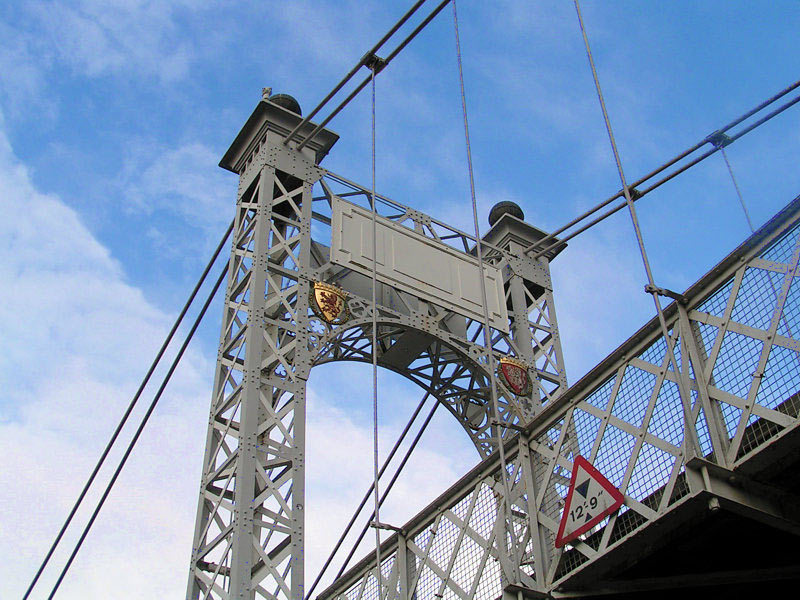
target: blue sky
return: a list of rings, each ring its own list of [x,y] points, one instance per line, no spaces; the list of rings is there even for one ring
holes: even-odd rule
[[[24,589],[128,399],[232,214],[237,178],[215,166],[267,86],[294,95],[308,111],[406,9],[410,2],[302,1],[224,3],[212,0],[64,0],[57,2],[14,0],[0,5],[0,330],[4,351],[0,360],[0,448],[9,466],[0,474],[0,578],[15,597]],[[490,206],[499,200],[515,200],[533,224],[550,231],[620,188],[571,2],[506,0],[489,3],[462,0],[458,6],[481,226]],[[582,9],[626,173],[634,180],[798,78],[797,32],[800,28],[800,1],[629,2],[584,0]],[[105,597],[113,584],[122,598],[181,596],[185,583],[220,315],[215,304],[60,593],[62,598]],[[448,8],[378,79],[377,178],[379,192],[468,230],[471,223],[451,14]],[[552,267],[568,377],[572,383],[652,316],[652,303],[642,291],[645,280],[628,216],[622,213],[571,242]],[[316,566],[370,477],[370,371],[357,365],[329,365],[312,374],[309,410],[309,573]],[[681,292],[745,238],[748,229],[721,158],[716,156],[637,203],[657,283]],[[759,226],[800,192],[800,113],[796,107],[730,146],[728,154],[753,219]],[[387,510],[387,517],[401,523],[477,460],[465,435],[443,413],[433,424]],[[356,181],[369,183],[369,107],[365,93],[329,126],[342,136],[323,166]],[[422,392],[390,373],[381,379],[383,448],[389,445]]]

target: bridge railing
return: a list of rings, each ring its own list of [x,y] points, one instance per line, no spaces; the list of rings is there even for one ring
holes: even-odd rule
[[[540,413],[537,419],[508,445],[508,475],[511,489],[510,510],[501,510],[503,488],[497,456],[489,457],[384,544],[381,594],[373,555],[367,557],[318,597],[339,600],[457,598],[498,598],[509,583],[540,591],[552,590],[699,491],[686,469],[694,461],[734,471],[765,447],[774,444],[797,425],[800,402],[800,285],[795,279],[800,255],[800,196],[664,310],[670,336],[665,339],[655,318]],[[562,549],[554,546],[574,459],[579,454],[585,457],[625,495],[623,508]],[[670,351],[676,356],[677,371],[671,366]]]

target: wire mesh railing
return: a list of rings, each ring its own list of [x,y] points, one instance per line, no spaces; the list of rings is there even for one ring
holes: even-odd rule
[[[698,493],[687,476],[687,463],[696,458],[735,471],[767,445],[774,444],[797,425],[800,412],[800,285],[796,277],[800,252],[800,196],[682,295],[685,303],[672,303],[665,311],[669,337],[665,339],[655,318],[550,406],[507,449],[512,484],[509,516],[497,511],[502,494],[496,457],[490,457],[408,524],[402,533],[385,542],[387,562],[404,552],[407,559],[384,564],[397,584],[380,592],[366,583],[375,567],[366,558],[319,597],[346,599],[498,598],[509,582],[544,591],[560,586],[584,566],[611,551],[644,526],[655,521]],[[584,456],[625,495],[621,509],[560,549],[554,545],[576,455]],[[668,344],[674,348],[678,372],[670,365]],[[690,397],[681,399],[680,382]]]

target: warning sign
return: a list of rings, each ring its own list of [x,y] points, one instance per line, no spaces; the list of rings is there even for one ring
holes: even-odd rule
[[[573,465],[572,476],[566,501],[556,540],[556,547],[560,547],[589,530],[611,513],[618,509],[624,503],[624,496],[609,481],[582,456],[577,456]]]

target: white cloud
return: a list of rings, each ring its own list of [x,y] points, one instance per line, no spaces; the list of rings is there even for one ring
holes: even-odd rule
[[[95,0],[78,0],[69,3],[59,2],[41,3],[32,8],[45,31],[55,56],[77,72],[91,77],[115,73],[132,73],[153,76],[167,82],[179,80],[186,75],[194,57],[195,49],[181,36],[177,35],[176,19],[181,11],[198,11],[213,3],[200,1],[162,2],[150,0],[118,0],[114,2]]]
[[[139,290],[127,283],[122,268],[59,198],[38,192],[23,165],[16,159],[5,136],[0,133],[0,279],[0,331],[7,347],[0,359],[3,395],[0,399],[0,450],[8,467],[0,475],[0,573],[5,591],[15,598],[23,592],[70,507],[166,329],[171,316],[149,303]],[[59,592],[59,598],[108,597],[111,589],[115,598],[178,597],[184,594],[214,361],[191,351],[180,367]],[[346,403],[335,406],[312,390],[308,442],[308,577],[313,576],[371,478],[371,432],[366,424],[352,419]],[[476,456],[455,457],[440,445],[453,432],[436,435],[430,444],[423,443],[386,505],[387,518],[403,522],[444,489],[444,482],[455,480]],[[68,534],[37,589],[41,595],[49,589],[78,533]],[[387,413],[387,425],[380,427],[383,453],[397,434],[402,419]],[[204,152],[199,146],[172,153],[175,164],[190,163]],[[385,393],[399,396],[397,384],[389,381]],[[84,523],[89,514],[83,509],[75,523]],[[92,506],[98,494],[93,492],[85,506]],[[100,479],[105,482],[111,471],[105,468]],[[116,450],[108,464],[115,464]]]
[[[125,162],[123,173],[118,184],[122,192],[135,208],[156,214],[162,211],[178,216],[191,226],[205,229],[216,238],[233,216],[233,205],[236,195],[236,177],[218,167],[219,156],[207,146],[197,142],[192,142],[173,148],[163,148],[140,144]],[[150,234],[157,237],[155,230]]]
[[[0,135],[0,281],[0,330],[6,343],[1,358],[0,449],[9,468],[0,473],[0,513],[4,591],[20,596],[31,577],[135,387],[165,330],[170,315],[148,303],[139,290],[126,283],[121,267],[83,225],[75,212],[55,197],[36,191],[25,168],[15,159],[5,135]],[[174,574],[185,572],[190,539],[196,479],[201,455],[210,365],[202,356],[190,352],[144,436],[60,592],[59,597],[102,597],[112,588],[128,589],[131,597],[159,597],[171,586],[169,596],[179,592],[183,584]],[[54,579],[50,572],[43,581],[43,591]],[[188,470],[174,458],[186,455]],[[60,564],[66,556],[59,551],[53,563]],[[73,534],[62,547],[69,549]]]
[[[3,75],[3,84],[0,88],[0,98],[5,101],[7,112],[13,115],[26,109],[30,109],[29,105],[34,98],[39,98],[45,83],[43,71],[47,62],[46,58],[37,55],[35,38],[5,23],[0,22],[0,54],[0,71]],[[36,102],[36,107],[42,114],[52,117],[56,109],[53,103],[46,103]]]

